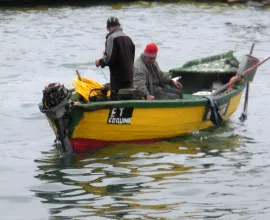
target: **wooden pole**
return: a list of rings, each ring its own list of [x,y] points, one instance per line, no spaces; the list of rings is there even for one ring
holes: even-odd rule
[[[239,119],[242,121],[245,121],[247,118],[247,112],[248,102],[249,92],[250,82],[247,82],[245,97],[244,108],[243,112],[240,117]],[[253,43],[251,48],[250,53],[249,55],[251,56],[253,52],[254,46],[255,44]]]
[[[81,75],[80,74],[78,70],[76,70],[77,75],[80,81],[82,81]]]

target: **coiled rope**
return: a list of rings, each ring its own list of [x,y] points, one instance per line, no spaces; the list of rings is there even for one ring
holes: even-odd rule
[[[89,97],[96,96],[100,96],[102,95],[101,90],[94,90],[95,89],[100,89],[105,88],[103,85],[94,80],[91,80],[87,78],[81,77],[77,78],[74,78],[70,84],[71,89],[72,88],[75,88],[75,91],[81,95],[86,101],[89,101]],[[107,94],[107,96],[110,96],[110,90]],[[77,71],[78,77],[79,75]],[[92,91],[93,89],[94,91]]]

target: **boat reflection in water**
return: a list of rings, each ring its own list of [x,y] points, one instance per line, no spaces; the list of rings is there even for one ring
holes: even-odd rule
[[[226,178],[218,170],[226,171],[226,167],[238,165],[230,162],[230,158],[242,144],[241,137],[233,134],[232,129],[228,123],[212,132],[200,132],[164,141],[148,144],[122,144],[110,146],[101,149],[91,154],[77,154],[73,158],[69,157],[60,159],[56,149],[44,153],[44,157],[36,161],[40,173],[36,176],[43,183],[33,188],[36,196],[42,198],[42,202],[47,203],[52,216],[66,218],[76,217],[80,218],[94,216],[109,218],[125,218],[129,219],[142,218],[171,218],[184,215],[178,211],[190,209],[189,217],[196,216],[194,201],[209,195],[213,189],[211,186],[218,185]]]

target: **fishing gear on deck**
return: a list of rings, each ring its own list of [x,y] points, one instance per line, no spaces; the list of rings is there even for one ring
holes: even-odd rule
[[[81,95],[84,99],[86,101],[91,101],[95,100],[96,101],[103,100],[107,100],[110,96],[111,92],[109,88],[104,86],[96,81],[95,80],[91,80],[87,78],[81,77],[79,72],[80,71],[76,70],[78,77],[73,80],[70,85],[71,87],[75,87],[75,91]]]

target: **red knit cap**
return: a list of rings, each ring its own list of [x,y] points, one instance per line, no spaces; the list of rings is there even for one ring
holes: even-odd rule
[[[151,43],[149,44],[147,44],[144,50],[143,54],[148,57],[152,58],[156,58],[157,56],[158,49],[156,45],[157,44]]]

